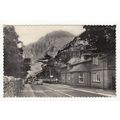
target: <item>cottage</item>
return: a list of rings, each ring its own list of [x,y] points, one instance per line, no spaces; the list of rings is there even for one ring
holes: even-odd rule
[[[90,87],[90,78],[89,80],[90,76],[90,61],[91,63],[90,59],[89,61],[80,62],[80,63],[72,65],[72,69],[71,69],[67,72],[67,76],[70,76],[70,82],[71,80],[70,84],[72,85],[79,86],[83,86]]]
[[[100,56],[96,55],[98,56],[93,56],[93,62],[92,62],[90,71],[91,73],[91,87],[94,87],[106,89],[115,89],[115,56],[113,55],[106,55]]]
[[[75,58],[71,58],[68,62],[65,68],[64,66],[61,70],[61,80],[62,78],[61,82],[63,83],[64,80],[65,82],[65,83],[70,85],[81,86],[79,85],[84,86],[88,86],[86,87],[90,86],[90,79],[89,81],[90,75],[90,71],[91,59],[85,60],[83,60],[84,58],[82,55],[81,58],[77,57]]]
[[[95,54],[90,58],[92,59],[84,59],[84,56],[82,59],[78,58],[71,58],[66,67],[65,65],[61,70],[61,82],[66,84],[78,86],[87,87],[92,87],[104,89],[115,89],[115,56],[113,55],[105,55]]]

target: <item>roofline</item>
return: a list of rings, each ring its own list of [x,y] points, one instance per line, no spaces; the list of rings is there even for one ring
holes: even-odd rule
[[[79,71],[67,71],[67,73],[71,73],[78,72],[91,72],[89,70],[85,71],[86,70],[80,70],[82,71],[77,70]]]
[[[68,66],[63,66],[60,68],[64,68]]]
[[[93,60],[89,60],[85,61],[82,61],[78,63],[74,64],[71,64],[71,66],[76,66],[74,65],[82,64],[83,63],[92,61]],[[62,66],[64,67],[60,67],[62,68],[66,68],[68,66]]]
[[[70,65],[72,66],[80,64],[87,62],[93,61],[91,60],[85,60],[87,61],[82,61],[78,63],[72,64]]]

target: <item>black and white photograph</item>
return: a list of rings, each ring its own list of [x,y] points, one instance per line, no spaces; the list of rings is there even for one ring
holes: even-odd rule
[[[4,57],[4,79],[3,81],[4,97],[115,97],[116,95],[116,25],[3,25]]]

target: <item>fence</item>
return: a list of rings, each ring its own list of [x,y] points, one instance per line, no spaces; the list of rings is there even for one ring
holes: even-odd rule
[[[23,79],[20,78],[8,77],[5,76],[4,79],[4,97],[18,97],[19,95],[19,94],[23,88],[24,84],[23,83]]]

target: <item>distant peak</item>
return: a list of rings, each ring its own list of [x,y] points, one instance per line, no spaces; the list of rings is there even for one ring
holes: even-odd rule
[[[54,31],[47,34],[47,36],[52,37],[73,37],[75,36],[71,33],[66,31],[60,30],[56,30],[58,31]]]

